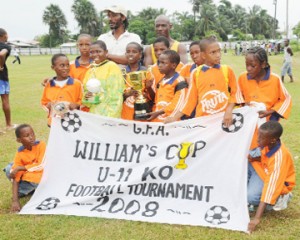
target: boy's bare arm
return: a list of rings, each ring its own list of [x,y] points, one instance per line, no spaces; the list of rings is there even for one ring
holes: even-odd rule
[[[287,52],[292,56],[293,56],[293,52],[291,48],[289,48],[291,47],[287,48]]]
[[[228,128],[232,123],[232,113],[234,106],[235,108],[235,103],[229,103],[226,109],[224,114],[223,121],[224,126]]]
[[[145,48],[144,55],[144,66],[148,67],[149,66],[153,64],[152,57],[151,48],[152,47],[148,46]]]
[[[177,111],[173,117],[169,117],[165,118],[164,122],[165,124],[174,122],[178,120],[183,116],[185,115],[181,112],[179,110],[178,113]]]
[[[7,53],[8,53],[8,50],[6,49],[2,49],[0,52],[0,71],[2,71],[4,66],[5,61]]]
[[[248,225],[248,229],[249,233],[251,233],[255,230],[256,226],[260,223],[260,220],[262,216],[267,205],[268,204],[264,202],[260,202],[260,203],[257,210],[254,218],[250,221]]]
[[[10,176],[10,178],[14,179],[15,178],[17,173],[20,171],[27,171],[27,169],[23,166],[19,166],[15,168],[11,171]]]
[[[120,64],[127,65],[128,63],[128,61],[125,55],[119,55],[107,54],[107,58],[112,61],[118,64]]]
[[[178,53],[180,56],[180,61],[185,64],[189,63],[188,62],[188,59],[187,50],[184,44],[180,43],[178,47]]]
[[[21,210],[21,206],[19,200],[18,194],[19,184],[17,181],[13,180],[12,187],[12,198],[11,211],[14,212],[19,212]]]

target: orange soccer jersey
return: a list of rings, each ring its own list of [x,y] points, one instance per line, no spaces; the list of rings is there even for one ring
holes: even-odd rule
[[[286,194],[292,191],[296,181],[295,176],[295,170],[293,161],[292,157],[290,153],[283,143],[278,142],[277,146],[276,146],[270,152],[266,146],[261,152],[261,162],[256,161],[252,164],[255,170],[264,183],[263,191],[262,192],[261,201],[270,204],[274,205],[279,195]]]
[[[80,81],[69,77],[66,84],[62,87],[56,85],[54,79],[50,80],[44,88],[44,89],[41,101],[42,106],[48,111],[47,107],[45,106],[50,102],[65,102],[76,103],[80,105],[83,95],[83,90],[82,85]],[[49,117],[48,122],[49,125],[51,121]]]
[[[173,116],[182,106],[184,102],[187,90],[187,84],[184,78],[177,73],[175,73],[175,74],[172,78],[168,79],[162,79],[157,85],[157,89],[155,97],[155,109],[152,111],[158,111],[163,109],[165,113],[161,115],[160,115],[155,119],[152,121],[162,122],[165,118],[169,116]]]
[[[70,62],[70,71],[69,75],[74,79],[78,79],[79,80],[83,83],[83,82],[85,75],[89,68],[89,66],[84,66],[80,65],[79,60],[80,56],[73,60],[75,61]]]
[[[196,69],[192,72],[192,76],[189,87],[186,100],[183,106],[180,111],[184,114],[190,116],[194,109],[196,108],[196,117],[214,114],[220,112],[224,111],[229,103],[243,103],[244,101],[240,92],[238,88],[235,76],[233,70],[227,66],[227,70],[228,76],[225,77],[222,70],[220,65],[216,65],[213,67],[209,67],[205,65],[201,65]]]
[[[157,63],[153,64],[155,65],[150,66],[148,70],[146,79],[149,80],[153,79],[154,80],[152,86],[153,91],[156,92],[156,87],[158,82],[163,79],[164,75],[165,74],[160,73]],[[180,72],[181,68],[183,67],[183,63],[180,62],[177,66],[175,70],[176,72]]]
[[[41,141],[36,141],[34,145],[31,150],[25,149],[22,145],[18,150],[18,151],[15,156],[14,161],[12,168],[12,170],[19,166],[23,166],[28,170],[26,171],[19,171],[16,175],[15,181],[19,182],[20,180],[35,183],[39,183],[42,176],[43,170],[42,162],[45,154],[46,146],[45,142]]]
[[[182,77],[184,77],[188,84],[190,82],[191,74],[193,70],[197,68],[197,65],[194,63],[187,63],[189,64],[185,64],[181,69],[180,72],[179,72]]]
[[[250,103],[251,101],[263,103],[265,104],[267,110],[273,109],[276,112],[267,118],[269,119],[278,121],[280,117],[287,119],[290,113],[292,105],[291,97],[278,76],[270,71],[269,67],[264,78],[264,79],[258,82],[256,80],[248,78],[247,71],[241,74],[238,80],[239,87],[241,91],[246,103]],[[254,133],[250,149],[257,147],[257,139],[258,129],[256,129]]]
[[[273,109],[278,114],[271,116],[271,119],[276,120],[280,117],[287,119],[290,113],[292,104],[291,97],[290,95],[282,83],[279,77],[271,72],[269,67],[263,80],[257,82],[256,80],[248,78],[247,72],[241,74],[238,80],[239,87],[245,100],[245,102],[250,103],[251,101],[260,102],[265,104],[267,110]]]

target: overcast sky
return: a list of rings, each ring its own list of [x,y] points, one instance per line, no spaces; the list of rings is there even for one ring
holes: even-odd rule
[[[48,26],[42,22],[42,16],[44,11],[51,3],[59,6],[67,18],[68,24],[68,28],[73,34],[78,32],[77,22],[74,20],[74,16],[71,11],[71,7],[75,0],[3,0],[1,4],[0,27],[6,29],[10,39],[21,38],[21,39],[30,40],[34,38],[35,36],[48,33]],[[168,15],[175,11],[181,12],[186,11],[191,12],[191,5],[188,0],[90,0],[99,12],[106,7],[113,5],[122,5],[135,14],[144,8],[150,7],[157,8],[163,8],[168,9]],[[300,13],[299,15],[300,4],[300,0],[277,0],[277,17],[280,29],[284,31],[286,24],[286,2],[289,1],[289,19],[288,21],[290,29],[300,21]],[[255,4],[259,5],[263,8],[267,10],[270,15],[274,17],[275,9],[274,0],[231,0],[232,4],[238,4],[248,9]],[[214,0],[215,4],[219,2],[218,0]]]

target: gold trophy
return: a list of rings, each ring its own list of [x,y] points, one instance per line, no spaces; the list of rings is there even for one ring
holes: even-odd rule
[[[193,148],[194,144],[190,142],[184,142],[180,144],[180,150],[179,150],[177,155],[179,158],[179,162],[175,166],[176,169],[184,169],[188,167],[188,166],[185,162],[186,158],[188,157],[191,152],[193,152]]]
[[[127,77],[125,78],[126,83],[132,88],[137,91],[138,91],[138,96],[135,101],[134,106],[134,119],[137,120],[144,120],[148,118],[149,117],[145,114],[150,112],[151,110],[149,104],[146,99],[143,95],[142,90],[144,86],[144,81],[146,78],[146,71],[134,71],[136,72],[132,72],[126,73]]]

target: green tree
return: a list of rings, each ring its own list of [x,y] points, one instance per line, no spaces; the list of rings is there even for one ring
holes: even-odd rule
[[[217,30],[217,17],[218,15],[216,6],[213,4],[204,4],[201,8],[200,12],[200,16],[201,16],[198,22],[197,23],[198,28],[196,29],[199,36],[205,36],[205,33],[212,30]]]
[[[293,28],[293,32],[297,37],[299,40],[300,36],[300,22],[298,22],[298,24]]]
[[[67,23],[65,16],[61,10],[58,5],[52,4],[50,4],[45,10],[43,14],[43,22],[48,25],[49,25],[49,47],[52,47],[57,45],[63,42],[66,37],[67,29],[66,31]]]
[[[80,26],[80,33],[87,33],[91,35],[92,36],[98,36],[100,33],[101,29],[99,29],[100,21],[95,8],[93,4],[87,0],[75,0],[73,5],[72,5],[71,9],[75,16],[75,19],[78,23],[79,28]]]
[[[149,7],[144,9],[143,9],[135,16],[132,14],[130,14],[130,23],[128,29],[130,31],[136,33],[141,37],[142,41],[144,44],[148,44],[152,43],[155,39],[156,38],[154,21],[158,15],[166,15],[166,10],[162,8],[158,9],[157,9]]]

